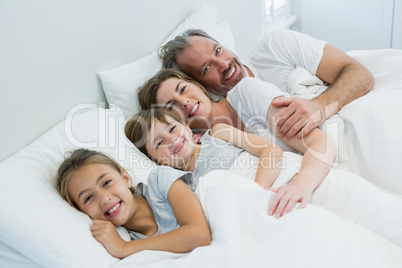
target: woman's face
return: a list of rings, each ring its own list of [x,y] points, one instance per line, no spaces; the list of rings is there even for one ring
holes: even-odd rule
[[[195,145],[191,137],[192,133],[188,125],[180,123],[168,116],[166,121],[169,123],[164,123],[157,120],[154,120],[150,129],[147,135],[147,140],[145,146],[149,155],[160,164],[169,166],[185,170],[194,153]]]
[[[163,82],[157,92],[156,97],[157,102],[164,107],[178,113],[187,123],[192,128],[209,129],[211,126],[212,102],[202,89],[198,85],[173,77]]]

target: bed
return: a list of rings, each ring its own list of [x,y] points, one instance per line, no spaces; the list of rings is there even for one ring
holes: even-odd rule
[[[110,69],[100,70],[99,75],[109,107],[88,103],[77,104],[65,115],[65,119],[30,144],[0,163],[1,182],[0,197],[3,212],[0,217],[0,267],[7,267],[240,267],[294,267],[398,267],[402,262],[402,249],[361,227],[350,223],[335,215],[318,207],[310,206],[306,210],[293,212],[278,220],[266,216],[266,207],[272,195],[259,189],[255,184],[236,175],[218,171],[205,177],[197,193],[211,227],[213,240],[210,246],[198,248],[190,253],[181,254],[153,251],[144,251],[121,260],[112,257],[92,236],[89,229],[91,221],[87,216],[69,206],[58,194],[52,185],[55,173],[66,152],[81,147],[96,149],[110,155],[129,171],[134,183],[145,182],[148,175],[155,168],[155,164],[146,158],[125,138],[123,129],[126,118],[139,110],[135,89],[160,68],[155,46],[152,52],[130,63]],[[402,145],[398,139],[402,133],[402,125],[400,121],[402,93],[402,52],[397,50],[379,50],[375,51],[354,51],[349,53],[369,68],[375,76],[376,85],[372,91],[342,109],[333,129],[338,135],[338,147],[342,161],[350,164],[347,168],[361,175],[380,187],[402,195],[402,172],[399,164],[402,159]],[[211,5],[204,5],[188,16],[167,38],[165,42],[188,27],[198,27],[204,29],[226,46],[235,51],[235,43],[228,21],[217,22],[218,9]],[[297,95],[312,94],[324,86],[316,79],[303,72],[295,72],[291,82]],[[119,233],[127,240],[127,231],[119,227]]]

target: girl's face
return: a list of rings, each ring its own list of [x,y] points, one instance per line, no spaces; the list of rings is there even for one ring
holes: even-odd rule
[[[68,185],[68,192],[72,199],[81,211],[87,214],[93,219],[106,220],[111,222],[116,226],[124,225],[134,216],[137,209],[136,203],[133,195],[130,190],[131,184],[130,176],[123,169],[121,174],[112,167],[107,165],[99,164],[90,164],[80,168],[74,172]]]
[[[195,84],[173,77],[163,82],[157,92],[156,97],[157,102],[167,108],[176,111],[185,121],[192,128],[196,128],[207,129],[211,128],[210,121],[211,123],[212,102],[200,87]]]
[[[187,124],[182,124],[167,115],[168,124],[155,120],[153,122],[147,136],[146,147],[148,154],[160,164],[169,166],[185,170],[194,153],[195,144],[192,138],[192,132]]]

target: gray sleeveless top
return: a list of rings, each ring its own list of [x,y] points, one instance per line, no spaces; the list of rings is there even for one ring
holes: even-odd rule
[[[215,170],[228,170],[232,166],[236,159],[244,150],[244,149],[237,147],[232,144],[216,138],[212,137],[209,133],[209,129],[202,137],[200,140],[201,144],[201,148],[200,153],[196,161],[195,166],[193,173],[194,185],[192,188],[197,186],[200,177],[205,175],[209,172]]]

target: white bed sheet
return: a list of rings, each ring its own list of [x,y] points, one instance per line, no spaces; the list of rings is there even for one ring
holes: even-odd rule
[[[63,157],[64,151],[76,148],[79,144],[71,144],[71,138],[86,142],[86,147],[90,147],[93,141],[100,141],[93,147],[110,154],[133,173],[135,179],[140,180],[151,170],[137,169],[138,163],[143,162],[136,151],[122,143],[122,126],[118,123],[123,117],[119,111],[105,111],[101,109],[74,116],[72,122],[62,123],[16,155],[0,164],[2,186],[0,190],[2,203],[8,203],[0,217],[0,240],[8,246],[0,250],[0,267],[11,264],[17,267],[87,267],[92,264],[98,267],[247,267],[265,267],[268,263],[275,267],[290,267],[294,264],[302,263],[309,267],[328,267],[332,264],[336,267],[355,267],[358,261],[366,267],[390,267],[401,262],[402,253],[401,249],[366,229],[348,222],[329,212],[313,206],[307,210],[292,212],[279,221],[266,215],[268,202],[273,194],[263,191],[254,183],[243,178],[239,179],[242,183],[234,183],[235,177],[221,174],[211,175],[211,184],[207,183],[201,185],[199,195],[210,223],[214,239],[211,246],[199,248],[190,253],[180,254],[152,251],[144,251],[119,261],[111,257],[107,252],[89,233],[90,219],[67,204],[52,188],[51,179]],[[37,213],[45,208],[47,217],[42,217]],[[71,123],[74,137],[66,129]],[[223,182],[215,185],[214,179],[218,178]],[[29,225],[25,224],[29,217]],[[346,199],[351,193],[346,193]]]
[[[402,163],[402,145],[401,141],[402,133],[402,50],[385,49],[385,50],[354,51],[347,53],[366,66],[372,73],[375,79],[375,85],[372,90],[362,97],[353,101],[347,105],[338,113],[342,121],[335,122],[338,126],[335,131],[340,130],[335,141],[338,145],[340,161],[340,168],[348,169],[380,187],[397,194],[402,195],[402,169],[400,163]],[[303,69],[297,67],[288,80],[288,85],[292,88],[293,94],[301,97],[312,98],[327,88],[320,80]]]
[[[336,267],[397,267],[402,261],[402,249],[368,230],[345,220],[332,213],[314,205],[309,205],[306,209],[296,210],[279,219],[267,215],[268,203],[274,194],[261,188],[255,183],[227,171],[214,171],[201,178],[196,193],[201,202],[211,228],[213,242],[210,246],[200,247],[189,253],[181,254],[153,251],[144,251],[128,257],[113,265],[113,268],[117,268],[138,266],[147,268],[154,267],[203,267]]]
[[[37,268],[41,267],[41,266],[35,263],[22,254],[7,245],[0,241],[0,267],[24,268]]]

